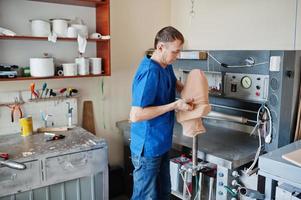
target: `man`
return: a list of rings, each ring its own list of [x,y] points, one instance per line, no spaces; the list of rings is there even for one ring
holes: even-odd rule
[[[133,81],[132,90],[132,106],[130,114],[131,126],[131,146],[132,162],[135,168],[133,173],[134,185],[132,200],[146,200],[153,199],[164,200],[170,198],[171,185],[170,180],[169,163],[168,152],[171,147],[174,122],[174,110],[178,110],[185,111],[192,110],[192,106],[188,104],[193,100],[184,100],[180,99],[175,101],[176,87],[179,92],[184,88],[180,81],[177,81],[171,64],[177,59],[184,42],[184,37],[178,30],[169,26],[162,29],[157,33],[154,44],[155,50],[151,58],[144,57],[138,68]]]

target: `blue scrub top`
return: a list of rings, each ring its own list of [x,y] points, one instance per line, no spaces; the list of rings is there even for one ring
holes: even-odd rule
[[[145,56],[138,68],[132,83],[132,106],[141,107],[158,106],[168,104],[175,101],[175,94],[176,78],[171,64],[165,68],[161,67],[157,62]],[[148,120],[137,122],[131,124],[131,142],[130,147],[132,153],[139,156],[143,153],[144,157],[155,157],[163,154],[170,150],[172,143],[172,138],[174,122],[174,111],[170,111],[155,118]]]

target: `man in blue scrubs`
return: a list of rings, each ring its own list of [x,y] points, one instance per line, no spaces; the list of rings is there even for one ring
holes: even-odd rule
[[[174,110],[178,110],[185,111],[192,110],[192,106],[188,104],[193,100],[186,100],[180,99],[175,101],[176,88],[180,92],[184,86],[176,78],[171,64],[176,60],[183,46],[184,38],[182,34],[175,28],[169,26],[162,29],[157,33],[154,43],[155,50],[153,54],[150,58],[144,57],[141,62],[134,77],[132,87],[132,106],[130,114],[131,126],[131,146],[132,162],[134,166],[134,174],[133,172],[134,186],[132,200],[148,200],[152,199],[161,200],[170,199],[171,185],[170,180],[169,161],[168,152],[171,147],[174,122]]]

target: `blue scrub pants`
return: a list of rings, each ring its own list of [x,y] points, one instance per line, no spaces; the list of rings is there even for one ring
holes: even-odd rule
[[[169,158],[168,153],[166,153],[161,156],[155,157],[149,157],[137,156],[132,154],[132,162],[134,166],[133,178],[134,182],[133,193],[131,200],[169,200],[171,191],[170,173],[170,169]]]

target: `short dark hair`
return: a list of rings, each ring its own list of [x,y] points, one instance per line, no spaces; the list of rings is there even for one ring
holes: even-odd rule
[[[183,45],[184,41],[184,38],[181,32],[180,32],[175,28],[171,26],[167,26],[167,27],[162,28],[156,35],[154,43],[155,50],[158,43],[159,42],[164,42],[164,43],[168,42],[172,42],[176,40],[180,40],[182,43]]]

